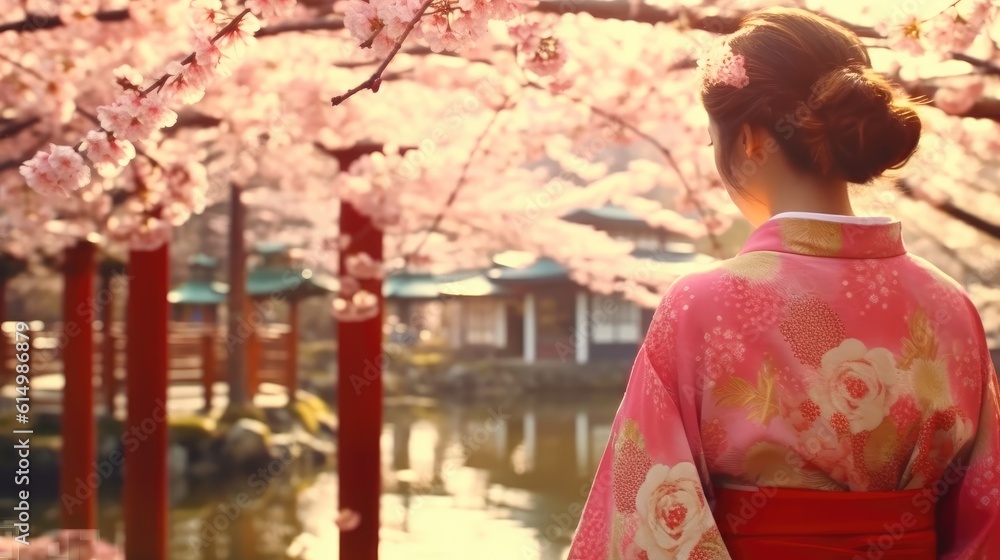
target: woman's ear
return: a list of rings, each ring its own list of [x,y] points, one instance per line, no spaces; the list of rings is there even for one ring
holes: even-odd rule
[[[753,156],[755,152],[759,149],[761,142],[756,136],[753,129],[748,123],[743,123],[741,130],[741,136],[745,153],[748,158]]]

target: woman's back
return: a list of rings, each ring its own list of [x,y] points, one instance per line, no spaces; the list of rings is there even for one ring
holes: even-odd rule
[[[997,516],[999,465],[997,385],[978,315],[960,287],[929,264],[904,252],[899,222],[845,218],[846,224],[818,219],[785,218],[778,215],[755,231],[740,255],[707,272],[683,277],[671,287],[656,313],[637,361],[570,556],[571,560],[615,558],[729,558],[722,536],[730,537],[761,511],[780,509],[763,497],[729,513],[709,509],[717,494],[726,487],[769,487],[864,492],[910,490],[904,509],[937,525],[937,544],[946,558],[962,558],[960,550],[1000,552],[986,541]]]
[[[679,279],[663,298],[637,359],[570,553],[570,560],[778,559],[863,560],[1000,559],[1000,408],[996,379],[978,314],[959,286],[931,266],[904,251],[900,224],[887,218],[856,218],[850,200],[849,185],[866,185],[905,165],[918,146],[923,127],[915,104],[873,68],[865,43],[850,29],[805,10],[775,7],[748,13],[734,33],[721,39],[698,60],[701,94],[720,180],[744,217],[756,228],[740,255],[709,271]]]
[[[683,372],[677,383],[705,389],[691,401],[679,394],[678,405],[698,419],[707,468],[717,480],[829,490],[882,491],[918,488],[935,483],[953,460],[963,458],[978,427],[988,356],[976,311],[958,285],[920,258],[904,253],[898,222],[864,225],[779,217],[760,227],[740,255],[713,272],[688,279],[679,291],[672,291],[663,307],[678,315],[676,324],[655,324],[650,337],[676,336],[678,349],[674,358],[654,350],[649,357],[658,370]]]

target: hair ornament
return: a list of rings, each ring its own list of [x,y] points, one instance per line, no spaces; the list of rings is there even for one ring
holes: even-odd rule
[[[719,85],[731,86],[740,89],[748,85],[749,81],[745,67],[745,59],[743,55],[733,53],[728,42],[720,42],[703,57],[696,62],[704,87]]]

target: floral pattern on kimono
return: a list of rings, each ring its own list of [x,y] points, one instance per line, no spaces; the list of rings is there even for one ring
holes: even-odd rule
[[[1000,399],[981,321],[961,287],[927,262],[904,251],[900,222],[861,224],[778,217],[756,229],[739,255],[706,271],[682,277],[670,287],[655,314],[637,358],[570,552],[570,560],[673,560],[730,558],[712,513],[714,485],[730,484],[842,491],[920,490],[928,508],[936,506],[940,555],[950,560],[1000,557]]]

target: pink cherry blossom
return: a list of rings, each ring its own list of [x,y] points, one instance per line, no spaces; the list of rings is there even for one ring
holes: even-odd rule
[[[247,0],[245,6],[259,16],[267,18],[269,17],[287,15],[295,6],[297,0]]]
[[[192,214],[199,214],[204,210],[209,183],[206,169],[200,163],[188,161],[171,165],[163,172],[162,177],[166,187],[160,202],[161,208],[161,218],[172,225],[179,226],[184,224]]]
[[[124,166],[128,164],[135,156],[135,147],[127,140],[117,139],[111,134],[102,130],[95,130],[87,133],[80,149],[93,164],[99,175],[103,177],[113,177],[118,175]]]
[[[726,42],[720,42],[715,45],[705,56],[697,61],[699,72],[705,86],[723,85],[738,88],[746,87],[750,82],[745,69],[745,57],[741,54],[736,54]]]
[[[511,35],[518,40],[518,50],[522,55],[525,68],[540,76],[549,76],[558,72],[563,66],[567,59],[567,54],[565,49],[558,39],[552,37],[551,32],[545,30],[537,23],[512,26]]]
[[[875,27],[877,31],[886,37],[889,48],[901,52],[916,56],[922,55],[927,51],[921,40],[925,32],[925,24],[916,15],[911,15],[900,20],[894,19],[890,21],[879,22]]]
[[[123,65],[118,67],[113,71],[113,75],[117,78],[125,81],[129,83],[133,86],[138,87],[143,83],[143,77],[136,69],[128,65]]]
[[[16,557],[20,560],[46,560],[50,558],[62,556],[66,558],[85,558],[89,560],[119,560],[124,557],[123,551],[115,545],[95,538],[92,530],[63,529],[32,539],[30,546],[23,547],[15,544],[12,538],[0,545],[0,549],[12,551],[17,549]]]
[[[20,166],[20,173],[25,179],[29,187],[44,196],[69,195],[69,193],[90,184],[91,176],[90,168],[85,165],[83,158],[70,147],[50,144],[48,152],[40,151],[30,160]]]
[[[362,43],[374,37],[371,47],[375,55],[381,57],[387,55],[393,47],[396,37],[392,35],[387,27],[391,25],[391,29],[398,29],[398,21],[395,16],[396,10],[392,0],[384,0],[378,3],[359,0],[348,0],[344,21],[346,27],[358,43]]]
[[[217,30],[225,15],[220,0],[193,0],[191,4],[192,12],[191,18],[194,25],[197,28],[208,30],[213,32]]]
[[[166,100],[163,95],[157,92],[152,92],[144,96],[133,90],[128,90],[121,93],[112,105],[98,107],[97,111],[100,124],[106,130],[114,133],[116,137],[132,141],[142,140],[157,129],[171,126],[176,122],[177,114],[166,106]]]
[[[380,308],[378,304],[378,298],[370,292],[362,290],[355,293],[350,299],[336,298],[333,302],[333,312],[334,316],[338,321],[347,322],[358,322],[368,320],[377,316],[380,312]]]
[[[924,37],[929,49],[939,55],[940,58],[947,58],[950,52],[964,52],[971,46],[987,21],[987,15],[990,9],[989,2],[977,0],[966,13],[965,17],[959,13],[948,10],[927,22]]]
[[[385,275],[381,262],[374,260],[368,253],[357,253],[359,254],[348,255],[345,259],[348,274],[359,279],[370,279],[381,278]]]
[[[172,233],[172,226],[166,221],[121,209],[111,216],[107,223],[107,232],[110,239],[126,245],[131,249],[143,251],[154,250],[170,240]]]
[[[163,95],[181,104],[191,104],[196,103],[204,97],[206,87],[210,78],[210,74],[206,69],[195,62],[191,64],[184,66],[177,62],[173,62],[168,65],[166,70],[171,76],[162,89]]]
[[[144,139],[153,131],[154,127],[147,122],[143,122],[137,117],[141,104],[138,92],[130,89],[121,93],[111,105],[97,107],[97,115],[102,128],[115,134],[116,137],[132,141]]]
[[[348,509],[341,509],[338,514],[335,520],[335,523],[340,530],[344,532],[352,531],[360,525],[361,519],[361,515],[356,511]]]
[[[256,41],[254,35],[261,27],[260,20],[252,14],[248,13],[243,15],[238,24],[218,39],[216,43],[220,49],[227,51],[230,55],[240,55],[244,54],[245,48],[252,46]]]
[[[985,89],[985,81],[980,78],[973,78],[962,84],[954,84],[947,87],[941,87],[935,92],[934,99],[935,106],[948,114],[959,115],[967,113],[982,95]]]
[[[177,118],[177,114],[172,110],[167,107],[168,99],[160,93],[154,91],[143,97],[138,100],[138,106],[135,112],[135,117],[148,126],[154,129],[165,128],[172,126],[176,123]]]

